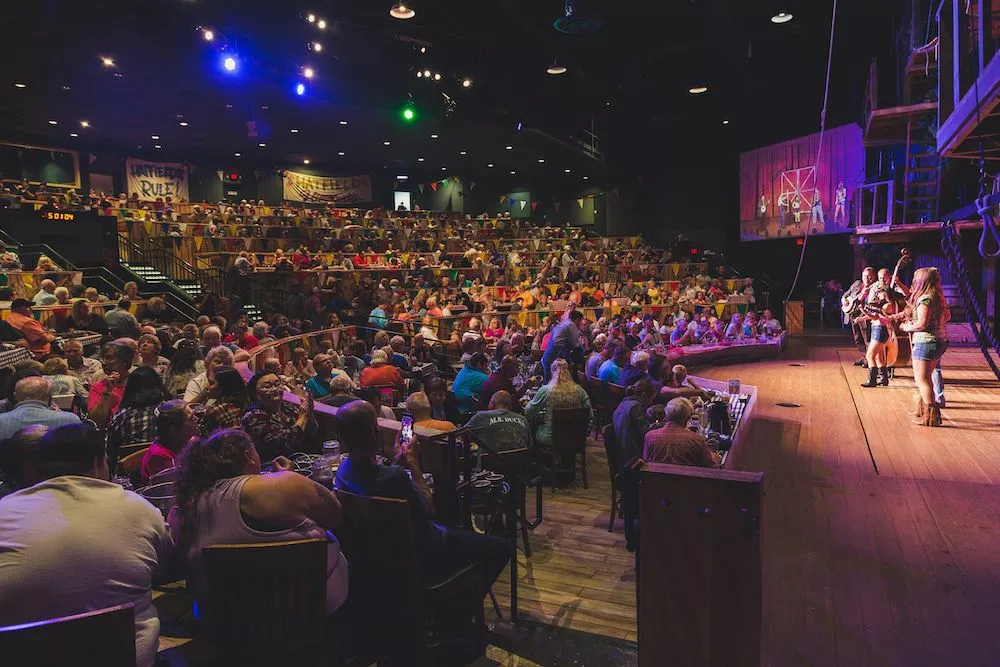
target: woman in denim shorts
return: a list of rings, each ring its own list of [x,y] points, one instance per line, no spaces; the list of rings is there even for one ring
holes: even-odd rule
[[[940,365],[941,358],[948,346],[948,340],[945,326],[950,314],[941,286],[939,273],[935,267],[924,267],[916,270],[910,289],[908,309],[909,321],[904,321],[900,328],[911,333],[912,351],[911,357],[914,376],[919,391],[918,418],[917,425],[940,426],[941,422],[940,406],[936,403],[931,376]]]

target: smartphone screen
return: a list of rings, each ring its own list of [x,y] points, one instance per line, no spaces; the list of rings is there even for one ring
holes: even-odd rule
[[[411,443],[414,437],[413,426],[413,415],[408,413],[403,413],[401,420],[401,442],[407,444]]]

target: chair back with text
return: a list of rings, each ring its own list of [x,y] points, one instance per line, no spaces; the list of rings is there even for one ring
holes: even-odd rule
[[[202,611],[207,620],[218,653],[235,664],[294,664],[298,665],[319,664],[322,658],[326,620],[327,542],[321,538],[276,543],[211,545],[202,549],[206,586]]]
[[[134,667],[136,663],[134,605],[128,604],[84,613],[14,626],[0,627],[0,663],[7,667],[33,667],[53,665],[72,665],[76,667]]]

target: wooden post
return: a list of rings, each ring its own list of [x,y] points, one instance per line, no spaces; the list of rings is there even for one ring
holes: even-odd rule
[[[952,7],[952,21],[951,25],[952,39],[952,52],[953,102],[952,109],[957,109],[960,103],[962,94],[961,57],[961,45],[963,41],[963,37],[961,33],[961,17],[962,13],[959,0],[950,0]]]
[[[982,75],[985,69],[986,60],[985,53],[988,42],[988,34],[991,29],[991,26],[987,19],[987,15],[990,11],[990,7],[982,0],[977,0],[977,25],[978,41],[977,45],[978,53],[978,67],[976,73],[976,78]]]
[[[905,157],[905,161],[902,188],[903,186],[903,202],[902,217],[901,224],[908,224],[909,194],[909,178],[910,174],[912,117],[907,115]]]
[[[757,667],[760,663],[762,594],[760,510],[762,474],[648,463],[640,475],[640,519],[638,633],[639,667]]]

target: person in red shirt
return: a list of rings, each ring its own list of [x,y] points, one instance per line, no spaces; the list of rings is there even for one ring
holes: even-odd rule
[[[31,311],[31,302],[21,297],[12,301],[11,306],[11,311],[6,320],[11,327],[20,333],[27,343],[27,347],[37,359],[43,357],[51,353],[51,343],[55,338],[54,334],[49,333],[42,324],[33,318]]]
[[[161,471],[175,466],[177,457],[187,443],[198,431],[198,419],[189,405],[183,400],[178,399],[163,402],[158,408],[156,417],[157,437],[143,456],[140,469],[142,483],[147,483],[150,477]]]
[[[236,324],[232,333],[226,336],[224,342],[229,343],[233,343],[245,350],[251,350],[257,347],[260,343],[258,339],[250,333],[248,323],[245,315],[241,315]]]
[[[371,365],[363,370],[360,375],[360,384],[362,388],[377,386],[393,386],[404,390],[405,381],[400,371],[397,367],[388,364],[388,358],[383,350],[375,350],[371,356]]]
[[[113,341],[106,344],[102,350],[102,367],[105,374],[104,378],[92,384],[88,398],[88,417],[102,429],[107,425],[113,415],[117,412],[123,397],[126,381],[135,356],[135,350],[129,345],[123,342]]]

